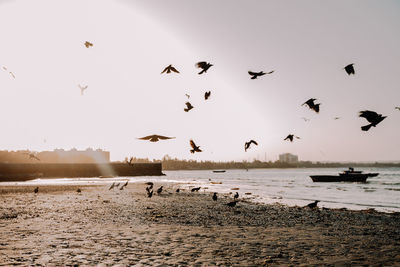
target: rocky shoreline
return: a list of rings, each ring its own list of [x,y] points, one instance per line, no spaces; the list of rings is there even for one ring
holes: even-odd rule
[[[18,265],[22,266],[31,265],[63,266],[67,265],[90,266],[97,265],[101,266],[118,265],[184,266],[203,265],[239,266],[338,265],[375,265],[394,266],[400,264],[400,214],[380,213],[372,210],[356,211],[329,209],[311,209],[307,207],[289,207],[282,205],[263,205],[240,200],[235,207],[226,206],[233,198],[228,195],[220,195],[217,201],[213,201],[210,193],[193,193],[188,190],[175,191],[177,184],[165,184],[162,194],[148,198],[145,193],[145,184],[130,184],[122,190],[116,189],[108,190],[109,186],[80,186],[81,193],[76,192],[78,186],[41,186],[38,193],[34,195],[32,186],[0,186],[0,241],[0,266]]]

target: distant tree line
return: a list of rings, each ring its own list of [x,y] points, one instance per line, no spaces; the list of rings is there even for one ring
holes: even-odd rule
[[[400,162],[394,163],[386,163],[382,162],[368,163],[346,162],[322,162],[300,161],[296,163],[288,163],[277,161],[273,162],[271,161],[265,162],[257,160],[249,161],[243,161],[239,162],[235,161],[224,162],[206,161],[188,160],[172,158],[166,154],[161,160],[144,158],[139,158],[133,157],[131,163],[144,163],[161,162],[163,170],[198,170],[229,169],[240,169],[263,168],[337,168],[341,167],[345,168],[352,167],[400,167]]]

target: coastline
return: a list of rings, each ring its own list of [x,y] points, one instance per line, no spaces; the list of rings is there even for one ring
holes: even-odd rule
[[[41,264],[50,266],[63,265],[114,265],[126,266],[135,264],[184,266],[189,265],[301,265],[354,265],[372,264],[389,266],[400,264],[400,253],[397,249],[400,243],[400,213],[380,213],[372,210],[354,211],[331,209],[312,209],[300,207],[290,207],[278,204],[270,205],[239,201],[235,208],[224,205],[233,199],[228,195],[219,195],[218,201],[212,201],[210,193],[193,193],[188,190],[175,191],[177,184],[164,184],[164,191],[159,197],[156,193],[151,199],[146,197],[144,183],[133,183],[121,190],[117,189],[108,190],[109,185],[86,186],[70,185],[55,185],[39,186],[38,194],[33,193],[34,186],[12,186],[0,187],[0,214],[1,240],[0,261],[1,265],[19,265]],[[81,188],[81,193],[76,192],[77,188]]]

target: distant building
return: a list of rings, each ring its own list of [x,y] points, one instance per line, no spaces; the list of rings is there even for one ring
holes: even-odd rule
[[[285,154],[280,154],[279,157],[279,162],[288,163],[298,163],[298,157],[299,156],[288,153],[283,153]]]

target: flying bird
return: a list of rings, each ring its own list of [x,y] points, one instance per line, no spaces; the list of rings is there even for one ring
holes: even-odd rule
[[[206,101],[210,96],[211,94],[211,91],[205,92],[205,95],[204,96]]]
[[[7,67],[3,66],[2,65],[3,70],[8,71],[10,75],[15,79],[16,78],[13,72],[9,71],[8,70]]]
[[[190,98],[190,95],[189,94],[185,94],[188,99]]]
[[[133,166],[133,162],[134,158],[132,157],[130,157],[129,161],[127,160],[126,159],[126,163],[131,166]]]
[[[319,109],[320,103],[319,104],[315,104],[314,101],[318,99],[310,98],[310,99],[306,101],[306,102],[302,104],[303,105],[301,106],[306,105],[311,109],[315,111],[317,113],[319,113]]]
[[[258,144],[256,141],[252,140],[248,141],[250,142],[245,142],[245,151],[246,153],[247,149],[249,149],[251,144],[259,145]]]
[[[345,70],[348,75],[349,75],[353,74],[354,76],[355,72],[354,67],[353,68],[354,63],[350,64],[344,67]]]
[[[340,117],[334,117],[334,120],[336,120],[340,119]]]
[[[290,134],[283,140],[290,140],[288,141],[293,142],[293,138],[295,137],[295,138],[299,139],[301,138],[292,134]]]
[[[196,152],[202,152],[202,149],[201,151],[200,146],[196,146],[196,145],[193,140],[190,140],[190,146],[193,148],[189,151],[194,154]]]
[[[170,64],[170,65],[165,68],[161,73],[161,74],[166,73],[171,73],[171,71],[172,71],[176,73],[180,73],[177,69]]]
[[[88,88],[88,85],[84,86],[81,86],[79,83],[78,86],[79,87],[81,91],[81,95],[83,95],[85,90]]]
[[[212,197],[213,201],[217,201],[218,197],[217,198],[217,194],[215,191]]]
[[[307,205],[309,208],[313,209],[317,207],[318,202],[319,202],[321,201],[317,200],[316,201],[311,203]]]
[[[199,75],[204,73],[207,72],[208,69],[212,66],[214,66],[210,63],[208,63],[204,61],[196,63],[196,67],[200,68],[203,70],[198,73]]]
[[[149,140],[151,142],[157,142],[161,139],[162,140],[173,139],[176,137],[169,137],[158,135],[148,135],[150,136],[140,137],[142,138],[138,138],[136,139],[145,140]]]
[[[400,111],[400,107],[395,106],[397,107],[394,108]]]
[[[260,76],[262,76],[266,74],[271,74],[275,71],[274,70],[267,73],[262,72],[264,71],[256,72],[248,71],[248,73],[251,77],[252,75],[251,79],[256,79]]]
[[[93,45],[91,42],[87,41],[83,44],[87,47],[86,48],[92,47]]]
[[[187,112],[194,108],[191,104],[190,102],[187,102],[185,103],[187,107],[185,108],[184,109],[185,112]]]
[[[360,111],[359,116],[365,118],[371,124],[363,126],[360,128],[364,131],[368,131],[372,126],[374,127],[387,117],[388,116],[382,116],[382,114],[379,114],[373,111],[366,110],[364,111]]]

